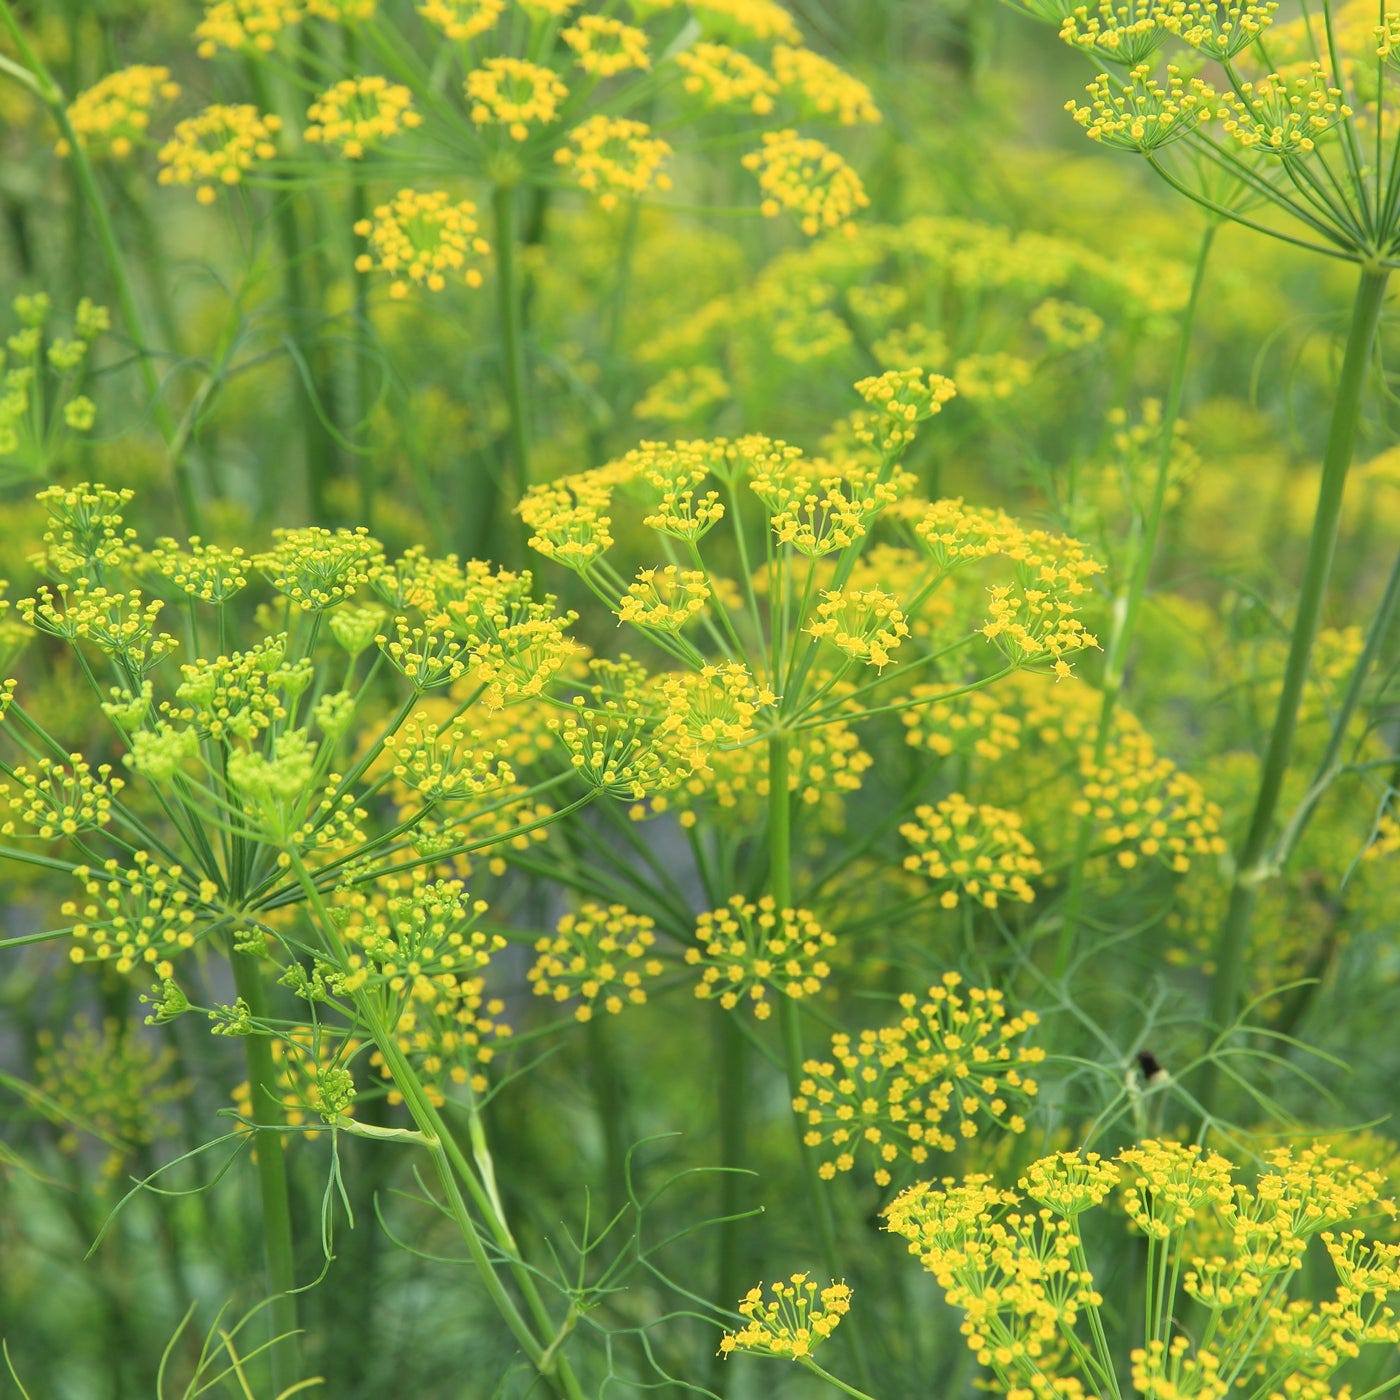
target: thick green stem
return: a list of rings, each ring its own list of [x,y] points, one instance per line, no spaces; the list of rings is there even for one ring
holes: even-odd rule
[[[1216,969],[1211,992],[1211,1017],[1217,1029],[1229,1026],[1240,1011],[1250,948],[1253,918],[1260,884],[1275,872],[1271,841],[1281,789],[1288,773],[1299,712],[1335,552],[1346,479],[1351,462],[1361,404],[1389,275],[1385,268],[1366,267],[1359,280],[1324,453],[1318,499],[1286,667],[1248,830],[1237,854],[1228,912],[1215,948]],[[1213,1062],[1207,1069],[1200,1101],[1213,1112],[1218,1079]]]
[[[68,147],[76,188],[87,209],[106,263],[124,325],[137,353],[137,365],[151,408],[152,418],[170,452],[172,474],[185,523],[191,533],[201,533],[201,515],[184,450],[188,439],[180,436],[176,419],[164,397],[162,386],[150,355],[144,326],[103,196],[83,146],[69,120],[64,94],[27,40],[6,0],[0,0],[0,15],[33,79],[32,88],[50,113]],[[178,438],[179,450],[173,450]]]
[[[253,1118],[258,1125],[255,1140],[265,1260],[271,1298],[270,1321],[275,1342],[269,1349],[273,1394],[278,1394],[299,1379],[300,1357],[292,1228],[292,1220],[282,1130],[284,1123],[270,1038],[262,1033],[243,1036]],[[231,959],[236,989],[255,1022],[266,1021],[266,999],[259,959],[233,950]]]
[[[528,399],[528,374],[524,342],[523,290],[517,257],[517,213],[518,187],[510,183],[496,184],[493,192],[499,328],[508,411],[516,497],[523,495],[531,481]]]
[[[1193,329],[1218,222],[1213,218],[1207,223],[1198,250],[1191,289],[1183,316],[1162,422],[1162,438],[1151,498],[1143,515],[1134,518],[1130,543],[1132,564],[1127,587],[1116,599],[1103,663],[1101,703],[1094,748],[1095,766],[1103,762],[1124,683],[1127,658],[1137,626],[1156,551],[1169,486],[1177,420],[1181,409]],[[1055,970],[1061,978],[1068,970],[1081,917],[1085,870],[1092,838],[1092,817],[1087,815],[1080,820],[1060,931]]]

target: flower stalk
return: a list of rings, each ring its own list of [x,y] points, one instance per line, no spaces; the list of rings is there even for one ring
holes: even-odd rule
[[[1283,783],[1288,773],[1300,706],[1335,554],[1342,505],[1371,357],[1389,278],[1389,269],[1368,265],[1359,278],[1323,459],[1321,481],[1298,606],[1282,685],[1247,832],[1236,855],[1228,911],[1215,948],[1216,970],[1211,989],[1211,1019],[1218,1028],[1231,1025],[1240,1010],[1252,938],[1253,919],[1260,885],[1277,873],[1278,853],[1273,844],[1274,824]],[[1208,1111],[1217,1108],[1218,1078],[1209,1066],[1202,1100]]]
[[[258,1187],[262,1213],[262,1234],[270,1300],[268,1317],[272,1338],[267,1351],[274,1393],[281,1394],[299,1375],[299,1333],[291,1206],[282,1133],[284,1121],[270,1039],[258,1033],[242,1036],[254,1120]],[[268,1013],[260,963],[254,955],[229,949],[236,990],[255,1022],[264,1022]]]
[[[202,515],[187,458],[188,435],[182,432],[166,399],[148,347],[146,332],[106,204],[88,156],[69,119],[65,95],[28,41],[7,0],[0,0],[0,17],[27,69],[29,80],[26,85],[46,107],[69,148],[77,193],[88,209],[128,335],[136,348],[136,361],[153,420],[167,448],[176,494],[187,530],[195,534],[202,532]],[[18,78],[26,71],[7,62],[4,69]]]
[[[1198,247],[1190,292],[1184,309],[1163,416],[1160,451],[1151,496],[1146,512],[1133,518],[1130,548],[1132,563],[1127,588],[1115,599],[1102,668],[1102,695],[1094,746],[1094,767],[1103,765],[1115,713],[1124,687],[1127,658],[1135,634],[1157,548],[1169,484],[1176,426],[1182,403],[1192,338],[1211,251],[1220,220],[1213,216],[1207,222]],[[1086,815],[1079,823],[1055,962],[1056,976],[1064,976],[1070,964],[1081,917],[1086,868],[1093,831],[1092,816]]]

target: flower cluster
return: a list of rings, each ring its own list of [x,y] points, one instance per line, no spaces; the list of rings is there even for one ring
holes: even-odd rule
[[[218,921],[216,882],[176,865],[165,865],[144,851],[136,851],[131,867],[122,868],[116,859],[108,859],[98,871],[82,865],[72,871],[85,897],[63,903],[61,914],[73,920],[71,958],[76,964],[91,959],[111,963],[122,974],[147,966],[159,977],[173,976],[173,958],[187,950]]]
[[[1095,763],[1092,751],[1082,751],[1082,795],[1071,807],[1076,816],[1093,818],[1096,838],[1109,846],[1119,867],[1132,868],[1141,857],[1161,861],[1178,874],[1190,868],[1192,857],[1224,855],[1226,849],[1219,808],[1207,799],[1199,784],[1169,759],[1157,754],[1149,736],[1142,730],[1128,728],[1106,748],[1102,763]]]
[[[672,150],[667,142],[653,135],[647,125],[636,120],[599,114],[585,120],[569,132],[568,142],[556,150],[554,160],[562,167],[569,169],[580,188],[595,196],[603,210],[615,208],[623,195],[637,197],[654,188],[663,192],[671,187],[670,177],[660,169]]]
[[[11,776],[19,791],[6,793],[12,811],[41,841],[57,840],[108,825],[111,819],[113,798],[126,786],[121,778],[113,777],[110,764],[100,764],[95,773],[82,754],[69,755],[66,765],[45,757],[36,759],[32,770],[22,765],[14,769]],[[8,836],[16,834],[14,820],[6,820],[0,827],[0,834]]]
[[[988,908],[996,908],[1003,899],[1029,903],[1035,898],[1031,882],[1043,872],[1031,842],[1021,833],[1021,818],[1017,813],[982,804],[976,805],[956,792],[935,805],[922,804],[915,810],[915,819],[900,826],[900,833],[915,850],[903,860],[905,869],[919,873],[932,883],[943,909],[954,909],[966,898]]]
[[[577,914],[567,914],[559,921],[554,935],[540,938],[535,944],[536,960],[527,975],[536,995],[550,998],[556,1002],[576,1001],[574,1016],[581,1022],[588,1022],[599,1007],[611,1014],[620,1014],[627,1006],[643,1004],[647,998],[645,983],[661,975],[663,965],[653,950],[656,942],[653,921],[617,905],[605,907],[587,902]]]
[[[1281,157],[1312,151],[1321,136],[1352,115],[1352,109],[1344,104],[1342,91],[1329,83],[1321,64],[1315,62],[1302,73],[1284,75],[1272,74],[1255,83],[1243,82],[1237,91],[1223,94],[1227,114],[1223,128],[1245,148],[1256,148]]]
[[[1168,65],[1165,86],[1153,76],[1148,65],[1140,63],[1130,71],[1126,85],[1119,86],[1106,75],[1100,75],[1088,86],[1088,104],[1068,102],[1065,108],[1091,139],[1127,151],[1152,152],[1183,137],[1215,117],[1215,94],[1202,80],[1193,77],[1188,84],[1176,66]]]
[[[721,1340],[720,1353],[726,1357],[737,1351],[769,1356],[799,1359],[808,1356],[831,1335],[850,1307],[851,1290],[843,1283],[833,1283],[821,1289],[804,1273],[796,1273],[786,1282],[779,1281],[769,1286],[770,1298],[765,1299],[762,1285],[753,1287],[739,1304],[739,1312],[749,1321],[737,1332],[727,1332]]]
[[[80,1140],[75,1124],[98,1136],[110,1150],[101,1170],[103,1178],[116,1178],[129,1154],[167,1134],[175,1127],[175,1106],[188,1094],[189,1085],[172,1077],[179,1056],[173,1046],[162,1046],[114,1018],[106,1018],[98,1028],[81,1015],[61,1037],[44,1027],[36,1033],[35,1085],[43,1092],[32,1102],[54,1116],[54,1122],[64,1130],[58,1145],[66,1152],[75,1152]]]
[[[1291,1377],[1307,1385],[1298,1394],[1331,1394],[1325,1382],[1365,1346],[1393,1346],[1399,1333],[1390,1299],[1400,1288],[1400,1246],[1369,1241],[1355,1221],[1396,1212],[1394,1203],[1380,1196],[1381,1177],[1318,1145],[1295,1152],[1274,1148],[1252,1184],[1240,1183],[1229,1161],[1196,1145],[1149,1139],[1106,1161],[1095,1154],[1061,1153],[1034,1163],[1019,1181],[1019,1190],[1042,1208],[1033,1214],[1016,1192],[998,1190],[984,1177],[911,1187],[887,1208],[887,1222],[935,1277],[951,1303],[968,1314],[963,1330],[972,1351],[1006,1392],[1087,1394],[1113,1361],[1108,1323],[1079,1232],[1080,1218],[1113,1200],[1149,1244],[1144,1273],[1148,1335],[1131,1356],[1135,1383],[1143,1395],[1224,1397],[1223,1377],[1249,1373]],[[1312,1238],[1331,1261],[1336,1292],[1316,1303],[1290,1298]],[[1188,1297],[1204,1311],[1204,1323],[1187,1335],[1176,1322]]]
[[[483,973],[505,939],[478,926],[488,910],[485,901],[470,898],[460,880],[431,880],[416,871],[406,879],[385,878],[373,889],[342,889],[336,893],[337,920],[348,954],[341,966],[321,965],[318,970],[328,988],[340,995],[357,995],[374,1007],[401,1052],[419,1071],[430,1095],[441,1104],[448,1084],[467,1085],[481,1093],[487,1086],[485,1068],[494,1056],[496,1043],[512,1033],[500,1019],[505,1004],[486,995]],[[381,1050],[374,1051],[370,1062],[394,1083],[393,1073]],[[389,1092],[391,1102],[398,1102],[402,1091],[395,1085]]]
[[[237,186],[258,162],[270,160],[277,154],[276,137],[282,126],[281,118],[273,114],[263,114],[250,104],[215,104],[193,117],[180,121],[158,155],[161,168],[157,178],[162,185],[194,185],[198,202],[212,204],[219,187]]]
[[[840,1032],[832,1038],[830,1060],[807,1060],[793,1108],[804,1126],[805,1145],[822,1154],[821,1176],[828,1179],[853,1169],[862,1153],[871,1156],[873,1180],[888,1186],[898,1162],[926,1163],[931,1151],[952,1152],[959,1141],[977,1136],[982,1118],[1014,1134],[1025,1130],[1022,1110],[1039,1088],[1022,1070],[1044,1060],[1043,1049],[1019,1042],[1039,1021],[1032,1011],[1009,1016],[1002,993],[994,989],[964,988],[959,974],[949,973],[921,1000],[908,993],[899,998],[903,1014],[897,1021],[854,1037]]]
[[[569,92],[552,70],[519,58],[502,57],[492,59],[466,76],[465,91],[471,105],[471,120],[480,127],[503,127],[513,141],[522,142],[530,137],[532,127],[552,122]]]
[[[743,157],[742,165],[756,176],[762,197],[760,208],[765,217],[775,217],[785,209],[797,215],[803,231],[811,237],[829,230],[854,233],[853,217],[870,202],[858,175],[837,153],[815,138],[802,136],[792,128],[777,132],[764,133],[762,148]]]
[[[747,1003],[759,1020],[769,1018],[773,1008],[772,993],[798,999],[816,996],[831,971],[827,958],[836,944],[835,936],[821,926],[807,909],[779,909],[768,895],[755,904],[736,894],[721,908],[699,914],[694,935],[698,945],[686,949],[685,962],[702,969],[694,992],[701,999],[716,998],[727,1011]]]
[[[598,15],[583,15],[571,26],[563,30],[560,36],[573,52],[578,67],[592,77],[602,79],[630,70],[648,70],[651,66],[648,38],[642,30],[611,17]]]
[[[275,47],[278,35],[301,20],[301,6],[294,0],[208,0],[204,16],[195,29],[198,56],[205,59],[213,58],[221,49],[267,53]]]
[[[68,108],[67,114],[75,136],[85,152],[91,155],[124,159],[146,141],[152,115],[159,106],[178,97],[181,89],[165,66],[133,65],[106,76],[77,96]],[[56,152],[61,155],[69,154],[69,143],[65,137],[56,144]]]
[[[380,269],[390,276],[389,295],[400,300],[408,295],[411,283],[434,292],[443,290],[450,280],[477,289],[485,280],[476,262],[490,253],[490,244],[478,233],[477,210],[471,201],[453,202],[443,190],[420,192],[402,188],[391,202],[375,207],[372,217],[357,221],[353,231],[368,242],[369,250],[356,257],[355,269],[362,274]]]
[[[336,83],[310,105],[307,115],[310,124],[303,132],[307,141],[337,147],[347,159],[360,159],[367,150],[400,132],[420,126],[423,117],[412,108],[412,93],[401,84],[392,84],[378,74],[345,79]]]

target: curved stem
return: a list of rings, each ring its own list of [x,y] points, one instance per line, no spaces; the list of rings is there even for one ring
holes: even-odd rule
[[[242,1036],[254,1120],[258,1123],[255,1139],[265,1261],[271,1298],[269,1309],[273,1340],[268,1350],[273,1393],[280,1394],[299,1377],[300,1355],[290,1201],[282,1131],[284,1122],[270,1037],[261,1034]],[[232,950],[230,956],[238,996],[245,1002],[255,1023],[267,1018],[266,996],[258,958]]]
[[[1151,499],[1143,517],[1134,519],[1132,531],[1132,566],[1126,591],[1117,598],[1103,664],[1102,697],[1094,749],[1095,767],[1103,763],[1115,713],[1123,688],[1127,655],[1132,643],[1154,559],[1170,477],[1176,425],[1182,401],[1192,335],[1210,254],[1219,224],[1213,217],[1206,225],[1198,250],[1191,288],[1185,308],[1162,421],[1161,444]],[[1087,815],[1080,820],[1059,937],[1055,967],[1057,978],[1067,973],[1081,914],[1085,871],[1092,834],[1092,818]]]
[[[560,1346],[572,1323],[557,1326],[548,1312],[501,1209],[494,1188],[489,1157],[475,1107],[471,1107],[471,1140],[478,1164],[474,1170],[401,1047],[393,1027],[386,1024],[372,997],[360,990],[353,995],[356,1012],[372,1036],[392,1080],[434,1160],[446,1194],[448,1206],[483,1285],[505,1323],[542,1378],[565,1400],[587,1400],[583,1390]],[[289,851],[290,869],[303,890],[326,951],[339,967],[346,962],[334,922],[312,875],[294,851]],[[504,1288],[479,1227],[462,1193],[464,1188],[509,1270],[534,1322],[533,1327]],[[540,1342],[536,1326],[548,1340]]]
[[[1359,280],[1324,453],[1318,499],[1284,677],[1265,755],[1249,827],[1236,857],[1228,911],[1215,950],[1216,970],[1211,989],[1211,1018],[1217,1029],[1230,1026],[1240,1011],[1259,885],[1275,872],[1269,843],[1282,787],[1289,768],[1301,702],[1335,552],[1345,484],[1352,457],[1364,388],[1389,276],[1385,268],[1366,267]],[[1213,1061],[1206,1067],[1200,1100],[1213,1113],[1219,1078]]]

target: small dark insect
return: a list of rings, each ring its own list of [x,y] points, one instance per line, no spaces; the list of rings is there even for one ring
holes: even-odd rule
[[[1167,1073],[1155,1056],[1148,1051],[1144,1050],[1136,1054],[1135,1059],[1145,1087],[1153,1087],[1167,1078]]]

